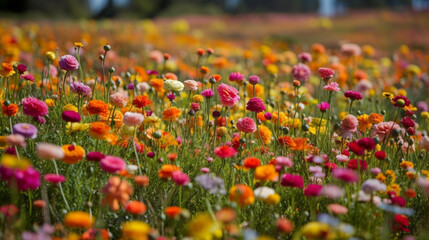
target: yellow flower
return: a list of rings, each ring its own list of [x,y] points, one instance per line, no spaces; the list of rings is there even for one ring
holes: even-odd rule
[[[66,104],[62,109],[63,113],[65,111],[71,111],[78,112],[78,111],[77,107],[72,104]]]
[[[384,92],[382,93],[383,97],[390,99],[392,99],[394,96],[394,94],[390,92]]]
[[[269,197],[265,200],[267,204],[271,205],[275,205],[279,203],[281,199],[280,195],[276,193],[274,194],[273,194],[269,196],[267,196]]]
[[[315,239],[323,239],[330,230],[330,228],[328,224],[317,222],[310,222],[306,224],[300,230],[303,236],[310,240]]]
[[[1,158],[1,166],[3,166],[12,169],[19,169],[24,170],[28,168],[31,164],[28,160],[21,157],[19,161],[18,158],[16,156],[8,154],[3,154]]]
[[[402,109],[406,111],[407,110],[413,111],[413,112],[417,111],[417,108],[411,104],[407,106],[402,107],[404,108]]]
[[[128,240],[144,240],[148,239],[147,235],[149,234],[150,230],[150,226],[146,223],[142,221],[127,221],[129,222],[124,222],[122,225],[122,238]]]
[[[272,133],[270,129],[267,127],[263,125],[259,125],[258,129],[259,130],[255,132],[254,135],[257,139],[261,139],[263,143],[267,145],[268,144],[271,142]]]
[[[83,131],[87,130],[90,126],[91,125],[86,123],[84,124],[80,123],[76,123],[68,122],[66,125],[66,134],[69,134],[81,131]]]
[[[55,53],[51,51],[47,51],[49,52],[46,52],[45,56],[48,61],[53,61],[56,57]]]
[[[82,48],[84,45],[80,42],[74,42],[74,46],[77,47]]]
[[[263,99],[264,97],[264,87],[262,85],[258,84],[256,84],[255,87],[255,97],[257,97]],[[253,95],[253,86],[252,84],[248,84],[246,87],[246,91],[248,95],[248,96],[252,97]]]
[[[309,125],[309,132],[313,134],[316,134],[317,132],[318,127],[319,129],[319,125],[320,123],[320,128],[319,133],[325,133],[326,129],[326,125],[327,121],[324,119],[317,118],[313,118]]]
[[[55,101],[52,99],[46,99],[45,102],[49,107],[53,107],[55,105]]]
[[[203,101],[203,96],[199,95],[194,95],[192,98],[192,102],[198,103],[202,103]]]
[[[143,122],[145,124],[157,124],[161,122],[161,119],[154,115],[152,115],[150,116],[145,118]]]
[[[272,64],[268,64],[266,67],[267,72],[271,74],[273,74],[273,75],[278,73],[278,67],[276,65]]]
[[[364,114],[357,117],[357,119],[359,124],[358,127],[359,130],[364,132],[365,131],[371,128],[372,124],[369,119],[369,116],[366,114]]]
[[[393,184],[395,183],[388,185],[386,189],[386,193],[390,191],[392,191],[396,192],[396,194],[400,195],[401,189],[398,184]]]
[[[428,119],[429,117],[429,112],[423,111],[425,112],[421,112],[421,117],[424,119]]]
[[[401,167],[405,169],[412,168],[414,168],[414,164],[412,162],[408,161],[404,161],[400,163],[400,167]]]
[[[91,217],[89,213],[78,211],[73,211],[75,212],[70,212],[65,215],[64,220],[65,225],[71,227],[86,228],[90,228],[93,224],[95,221],[96,220],[92,217]]]
[[[405,89],[398,89],[397,94],[398,95],[403,96],[407,96],[407,93]]]
[[[220,228],[220,224],[216,221],[211,218],[210,215],[206,214],[198,214],[189,224],[188,230],[188,234],[192,237],[197,240],[210,240],[214,238],[214,236],[213,235],[217,233]]]

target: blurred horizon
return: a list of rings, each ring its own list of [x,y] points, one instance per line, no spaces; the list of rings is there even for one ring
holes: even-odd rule
[[[310,13],[327,17],[340,16],[356,10],[377,10],[406,11],[420,11],[429,9],[429,0],[286,0],[268,0],[264,1],[256,0],[153,0],[149,1],[135,0],[46,0],[42,1],[36,0],[21,0],[19,4],[12,0],[0,0],[0,15],[3,18],[19,18],[30,19],[34,18],[65,19],[102,19],[106,18],[137,19],[190,15],[202,15],[206,16],[217,15],[235,15],[253,13]]]

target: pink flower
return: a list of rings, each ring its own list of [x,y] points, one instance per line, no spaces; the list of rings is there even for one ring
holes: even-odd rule
[[[348,208],[342,205],[338,204],[330,204],[329,206],[328,204],[328,209],[333,213],[338,215],[342,215],[347,213],[348,212]]]
[[[127,97],[122,94],[118,92],[114,93],[115,94],[110,95],[110,104],[118,108],[122,108],[126,106],[128,101]]]
[[[100,166],[105,172],[112,173],[116,173],[125,169],[126,168],[126,164],[123,159],[122,159],[118,157],[107,155],[100,161]]]
[[[371,132],[371,137],[378,137],[382,142],[386,136],[387,137],[390,133],[391,131],[395,129],[400,130],[400,126],[392,121],[388,121],[390,122],[383,122],[373,125]]]
[[[206,167],[204,167],[199,170],[203,173],[209,173],[210,171],[210,169]]]
[[[189,91],[193,91],[194,92],[198,90],[198,83],[194,80],[187,80],[185,81],[184,82],[184,88]]]
[[[317,105],[317,106],[321,112],[326,112],[326,109],[327,111],[330,107],[330,104],[326,102],[321,102],[321,103]]]
[[[306,82],[311,74],[311,72],[310,68],[306,65],[302,63],[299,63],[292,68],[292,73],[293,77],[301,82]]]
[[[17,146],[24,147],[26,145],[25,138],[25,137],[19,134],[12,134],[7,136],[7,145],[12,146]]]
[[[19,207],[18,209],[15,205],[9,204],[8,205],[4,205],[0,206],[0,212],[7,218],[11,217],[16,214],[19,213]]]
[[[278,156],[277,158],[276,156],[275,162],[276,160],[276,165],[284,166],[288,167],[292,167],[293,166],[293,162],[290,158],[282,156]]]
[[[406,128],[411,128],[415,126],[415,123],[413,119],[407,116],[403,117],[401,120],[401,124]]]
[[[125,125],[130,126],[131,126],[135,127],[139,125],[143,122],[144,118],[143,114],[131,112],[126,112],[124,115],[123,122]]]
[[[29,74],[24,74],[20,76],[21,79],[31,81],[29,82],[34,82],[35,77],[33,75]]]
[[[90,152],[88,153],[87,153],[86,157],[88,161],[92,161],[99,162],[105,157],[105,155],[99,152]]]
[[[323,87],[324,90],[337,92],[341,90],[340,89],[338,83],[334,82],[331,82],[329,83]]]
[[[301,176],[297,175],[288,174],[284,174],[282,177],[281,181],[281,185],[284,186],[292,187],[303,188],[304,184],[303,179]]]
[[[172,180],[177,184],[181,186],[187,185],[188,184],[190,180],[187,174],[184,173],[180,171],[176,171],[172,173]]]
[[[429,136],[422,136],[419,142],[419,146],[420,148],[425,150],[428,151],[429,151]]]
[[[229,158],[234,156],[238,153],[237,152],[233,147],[230,147],[226,145],[223,146],[217,147],[216,147],[214,151],[215,155],[223,159],[224,158]]]
[[[200,110],[200,106],[199,103],[197,103],[193,102],[192,104],[191,102],[191,109],[195,111],[196,111]]]
[[[301,52],[298,56],[298,58],[299,58],[301,62],[306,63],[306,62],[310,62],[312,61],[312,57],[310,53],[304,52],[302,54]]]
[[[341,188],[336,185],[331,184],[327,184],[329,185],[324,186],[319,194],[321,196],[323,196],[332,199],[338,199],[344,196],[345,192],[344,189]]]
[[[51,174],[46,174],[44,177],[44,179],[48,182],[52,184],[56,184],[64,182],[66,180],[64,176],[63,175]]]
[[[69,71],[75,70],[79,68],[79,63],[74,56],[70,55],[65,55],[60,58],[59,63],[60,68],[64,70]]]
[[[349,90],[344,93],[344,95],[345,97],[350,99],[353,100],[361,100],[363,97],[361,93],[356,91],[350,90]]]
[[[48,112],[48,107],[45,102],[33,97],[29,97],[22,100],[23,112],[26,115],[31,116],[36,119],[39,117],[41,117],[45,116]]]
[[[262,100],[256,97],[252,97],[247,103],[246,109],[253,112],[262,112],[266,110],[266,108]]]
[[[330,68],[326,68],[322,67],[318,69],[318,73],[320,77],[324,80],[328,80],[333,77],[334,73],[334,72],[335,71]]]
[[[246,117],[244,118],[238,119],[236,125],[237,129],[245,133],[251,133],[255,132],[257,128],[256,124],[252,118]]]
[[[39,158],[46,160],[59,160],[63,158],[65,153],[64,152],[61,147],[58,146],[53,144],[47,143],[38,143],[37,146],[37,154]]]
[[[337,161],[338,161],[343,163],[348,161],[349,159],[347,155],[340,154],[336,156]]]
[[[357,173],[354,171],[350,169],[342,168],[337,168],[333,170],[332,171],[332,176],[345,182],[350,183],[358,182],[359,181],[359,177]]]
[[[219,95],[220,100],[223,106],[232,107],[240,100],[240,96],[238,94],[238,90],[233,87],[229,85],[225,84],[220,84],[217,89],[217,91]]]
[[[348,114],[348,115],[345,116],[340,125],[339,131],[340,135],[344,138],[350,137],[354,134],[353,133],[357,131],[358,122],[357,118],[353,115]]]
[[[264,118],[268,120],[271,120],[272,118],[272,114],[269,112],[267,112],[264,114]]]

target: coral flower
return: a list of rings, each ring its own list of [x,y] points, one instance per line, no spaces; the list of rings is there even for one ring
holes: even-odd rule
[[[238,119],[236,125],[237,129],[245,133],[251,133],[255,132],[257,128],[256,124],[252,118],[246,117],[244,118]]]
[[[181,115],[181,111],[176,107],[170,107],[168,108],[162,112],[163,117],[161,118],[164,120],[172,122],[177,120],[180,116]]]
[[[305,138],[297,137],[293,139],[290,137],[286,136],[283,140],[286,145],[292,150],[299,151],[307,150],[312,148],[312,146],[308,144],[309,139],[307,138]]]
[[[46,174],[44,177],[44,179],[48,182],[52,184],[56,184],[64,182],[66,180],[64,176],[63,175],[51,174]]]
[[[334,73],[334,72],[335,71],[330,68],[326,68],[322,67],[318,69],[318,73],[320,77],[324,80],[328,80],[333,77]]]
[[[81,240],[109,240],[109,232],[105,229],[98,229],[93,228],[89,229],[81,235]]]
[[[266,110],[266,108],[262,100],[256,97],[252,97],[247,103],[246,109],[250,111],[255,112],[257,113],[262,112]]]
[[[180,214],[183,210],[182,208],[175,206],[169,206],[171,207],[167,207],[164,212],[165,212],[166,215],[170,218],[174,218]]]
[[[80,146],[68,144],[62,146],[62,150],[63,150],[65,155],[64,156],[62,159],[62,161],[68,164],[73,164],[77,163],[82,160],[85,154],[85,150]]]
[[[109,133],[111,129],[110,126],[103,122],[94,122],[90,124],[89,135],[97,139],[101,139],[102,140],[106,139],[106,138]]]
[[[220,100],[223,106],[232,107],[240,100],[240,96],[238,94],[238,90],[233,87],[229,85],[223,83],[218,86],[217,91],[219,95]]]
[[[394,130],[399,130],[401,129],[400,126],[392,121],[388,121],[390,122],[382,122],[378,124],[373,125],[371,132],[371,137],[377,137],[382,141]]]
[[[112,173],[116,173],[121,171],[125,169],[126,168],[126,164],[124,160],[118,157],[106,155],[108,156],[106,156],[100,160],[100,166],[105,172]]]
[[[224,158],[229,158],[235,156],[237,153],[237,151],[233,148],[226,145],[218,147],[216,147],[214,151],[215,155],[223,159]]]
[[[143,108],[152,104],[152,100],[150,100],[148,96],[144,96],[138,95],[140,96],[137,96],[133,99],[132,104],[138,108]]]
[[[3,114],[9,117],[15,116],[18,113],[19,109],[18,105],[14,104],[4,105],[4,102],[2,105],[2,110]]]
[[[338,83],[334,82],[331,82],[329,83],[322,88],[327,91],[336,92],[340,91],[340,89]]]
[[[105,196],[102,203],[104,205],[109,205],[111,209],[115,211],[119,210],[120,206],[126,206],[126,205],[129,201],[129,196],[133,193],[133,189],[131,185],[125,180],[120,180],[122,179],[116,176],[111,176],[108,181],[101,191]]]
[[[122,94],[123,93],[117,92],[111,95],[109,100],[110,104],[118,108],[122,108],[126,106],[128,101],[127,97]]]
[[[188,80],[184,81],[184,88],[188,91],[192,91],[194,92],[198,90],[198,82],[197,82],[194,80]]]
[[[64,220],[64,224],[69,227],[84,228],[89,228],[94,224],[95,220],[93,217],[91,217],[89,213],[78,211],[73,211],[75,212],[70,212],[65,215]]]
[[[237,184],[230,189],[229,194],[229,200],[237,203],[240,207],[244,207],[250,205],[254,202],[255,199],[253,191],[251,188],[245,185],[241,184]]]
[[[125,209],[130,213],[136,215],[141,215],[145,213],[147,208],[145,204],[139,201],[132,201],[127,204]]]
[[[98,115],[104,113],[108,113],[108,106],[105,102],[98,100],[90,100],[86,106],[86,110],[92,115]]]
[[[249,158],[245,158],[243,162],[244,167],[249,169],[253,169],[259,167],[261,163],[259,159],[255,157],[247,157]]]

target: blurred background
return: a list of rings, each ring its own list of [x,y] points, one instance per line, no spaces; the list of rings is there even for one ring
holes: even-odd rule
[[[420,11],[429,9],[429,0],[263,0],[265,1],[257,0],[18,0],[0,0],[0,17],[49,18],[60,18],[85,19],[92,18],[96,19],[105,18],[125,18],[130,19],[153,18],[165,16],[196,15],[211,15],[276,12],[277,13],[313,13],[325,16],[335,16],[342,15],[354,10],[378,10],[407,11],[409,10]]]

